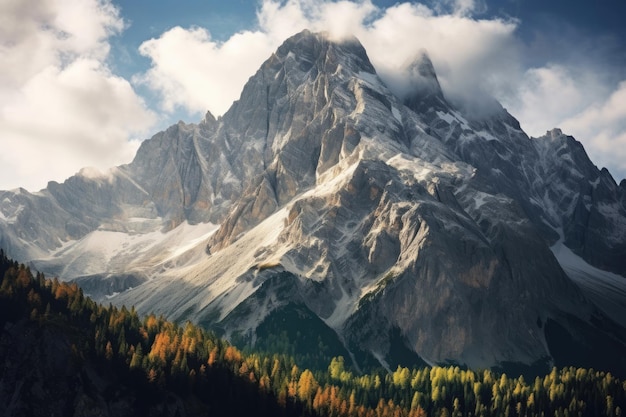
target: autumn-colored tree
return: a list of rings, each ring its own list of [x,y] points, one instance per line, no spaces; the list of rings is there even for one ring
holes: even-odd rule
[[[313,397],[316,392],[319,385],[318,384],[313,374],[310,370],[306,369],[301,374],[298,382],[297,393],[299,398],[304,402],[312,406]]]
[[[143,351],[142,346],[139,342],[135,347],[134,352],[132,355],[132,357],[129,365],[131,369],[136,369],[141,367],[143,362]]]

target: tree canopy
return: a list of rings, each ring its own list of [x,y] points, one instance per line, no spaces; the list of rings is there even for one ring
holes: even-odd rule
[[[105,306],[93,302],[76,284],[47,279],[41,274],[33,275],[28,267],[9,260],[0,249],[0,329],[5,323],[25,320],[35,326],[48,326],[53,324],[72,335],[76,357],[83,361],[92,361],[113,372],[138,390],[138,410],[148,409],[142,406],[171,393],[183,399],[188,415],[357,416],[361,417],[400,416],[620,416],[626,405],[626,383],[604,370],[573,368],[554,369],[546,375],[527,382],[522,376],[513,376],[486,370],[472,370],[455,367],[426,367],[411,369],[399,366],[392,372],[381,371],[364,374],[348,369],[344,357],[333,357],[326,370],[301,369],[291,356],[270,353],[244,352],[190,322],[178,324],[154,315],[140,317],[134,308]]]

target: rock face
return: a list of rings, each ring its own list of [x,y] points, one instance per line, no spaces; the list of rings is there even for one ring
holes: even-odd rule
[[[84,287],[117,303],[135,305],[140,311],[162,313],[173,319],[192,319],[254,344],[257,328],[286,306],[295,305],[322,319],[359,363],[378,362],[395,368],[399,347],[431,363],[454,362],[479,367],[559,361],[555,332],[565,331],[587,356],[600,358],[625,347],[626,257],[626,191],[604,170],[595,168],[580,143],[556,129],[539,138],[529,138],[510,114],[496,103],[491,115],[477,117],[464,113],[447,102],[426,52],[412,65],[413,89],[402,98],[394,96],[379,78],[357,39],[338,41],[305,31],[287,40],[248,81],[239,100],[217,121],[209,114],[197,125],[178,124],[144,142],[133,162],[100,175],[84,171],[62,184],[52,183],[39,193],[3,192],[0,196],[0,242],[11,256],[30,260],[38,269],[78,280]]]

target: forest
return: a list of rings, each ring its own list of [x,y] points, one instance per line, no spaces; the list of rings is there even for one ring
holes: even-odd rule
[[[15,406],[15,398],[26,394],[24,384],[28,385],[27,363],[16,369],[9,350],[21,348],[18,340],[9,334],[11,329],[26,329],[36,335],[51,334],[66,341],[76,377],[64,394],[69,400],[63,407],[69,411],[79,403],[85,410],[86,398],[109,410],[116,396],[133,394],[124,411],[128,415],[174,415],[166,402],[178,407],[178,415],[337,416],[382,417],[390,416],[621,416],[626,405],[626,383],[607,371],[569,367],[551,370],[547,375],[528,380],[523,377],[487,370],[462,369],[456,366],[408,368],[399,366],[392,373],[383,369],[369,373],[356,372],[343,357],[333,357],[325,369],[301,369],[292,356],[276,353],[244,352],[191,322],[175,323],[154,315],[140,316],[134,308],[106,306],[94,302],[75,284],[47,278],[41,273],[32,274],[28,267],[10,259],[0,249],[0,392],[0,409],[15,409],[14,415],[30,415],[28,409]],[[54,392],[60,388],[44,384],[40,390]],[[111,389],[112,384],[123,384],[123,390]],[[94,383],[99,378],[107,381],[100,383],[105,389]],[[42,336],[38,343],[45,343],[50,339]],[[101,377],[90,376],[93,371]]]

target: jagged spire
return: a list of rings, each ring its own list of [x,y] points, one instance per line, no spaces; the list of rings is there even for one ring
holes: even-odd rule
[[[312,32],[307,29],[287,39],[277,50],[276,55],[280,60],[291,54],[301,64],[303,69],[305,69],[316,64],[336,64],[336,60],[340,59],[343,61],[351,63],[354,69],[362,70],[373,73],[375,71],[368,57],[365,49],[358,39],[353,36],[340,39],[334,39],[326,32]],[[267,62],[271,63],[271,59]]]
[[[408,69],[408,76],[410,79],[411,90],[405,99],[405,104],[418,113],[424,113],[431,109],[444,111],[449,108],[442,91],[433,65],[426,50],[421,50],[418,55]]]

